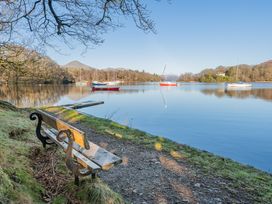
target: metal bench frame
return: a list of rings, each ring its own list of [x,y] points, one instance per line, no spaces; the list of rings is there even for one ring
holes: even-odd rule
[[[90,142],[86,139],[85,133],[57,118],[52,116],[45,112],[40,110],[36,110],[36,111],[30,114],[30,119],[33,120],[39,119],[36,128],[36,136],[41,142],[44,148],[48,145],[56,144],[64,149],[66,154],[65,161],[67,167],[73,174],[75,178],[75,184],[79,186],[79,177],[85,176],[92,175],[92,178],[95,178],[98,171],[103,170],[108,170],[115,164],[121,163],[122,161],[119,157]],[[96,149],[94,154],[91,148]],[[45,124],[48,127],[44,127]],[[60,127],[57,125],[60,124]]]

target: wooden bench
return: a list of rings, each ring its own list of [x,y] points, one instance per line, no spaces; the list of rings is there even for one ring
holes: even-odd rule
[[[36,135],[42,143],[44,148],[48,145],[56,144],[60,146],[66,153],[65,163],[69,170],[71,170],[75,177],[75,184],[79,186],[79,177],[82,176],[92,175],[94,179],[98,171],[110,169],[113,166],[122,162],[120,158],[97,145],[87,140],[86,136],[84,132],[61,120],[41,110],[37,110],[30,114],[30,119],[34,120],[38,119],[36,130]]]

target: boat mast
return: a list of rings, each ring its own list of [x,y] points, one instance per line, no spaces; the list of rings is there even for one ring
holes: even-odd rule
[[[237,62],[236,69],[236,82],[238,82],[238,69],[239,67],[238,58],[237,60],[236,64]]]
[[[238,79],[238,64],[236,67],[236,82]]]
[[[163,77],[166,69],[166,66],[165,64],[162,74]]]
[[[80,83],[82,79],[81,76],[81,67],[80,69]]]

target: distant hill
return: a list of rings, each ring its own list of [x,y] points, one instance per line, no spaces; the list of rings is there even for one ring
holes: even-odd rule
[[[62,67],[69,68],[75,68],[90,69],[94,69],[94,68],[80,62],[76,60],[75,60],[73,61],[72,61],[62,66]]]
[[[255,66],[263,66],[268,67],[272,67],[272,60],[268,60],[268,61],[261,63],[258,65]]]
[[[110,67],[108,68],[98,69],[82,63],[78,61],[72,61],[62,66],[64,68],[68,70],[69,74],[71,74],[75,80],[76,81],[84,80],[89,81],[113,81],[117,80],[127,82],[134,82],[155,81],[160,81],[161,77],[157,74],[153,74],[142,71],[129,69],[130,68],[120,68],[122,67],[114,68]]]
[[[185,73],[181,74],[178,80],[181,81],[189,81],[212,82],[226,82],[243,81],[247,82],[266,81],[272,81],[272,60],[268,60],[270,61],[263,62],[255,65],[242,64],[231,66],[219,66],[213,69],[211,68],[205,69],[201,71],[201,72],[197,74],[189,73]]]

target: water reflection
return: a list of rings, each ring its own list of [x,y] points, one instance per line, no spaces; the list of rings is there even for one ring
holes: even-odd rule
[[[53,104],[60,99],[61,96],[68,93],[68,87],[62,86],[35,86],[27,85],[29,86],[22,85],[18,85],[4,86],[0,86],[0,100],[5,100],[17,106],[18,107],[35,107],[45,105],[51,105]]]
[[[78,100],[89,95],[90,91],[89,89],[85,89],[82,87],[77,87],[61,85],[22,85],[17,85],[0,86],[0,100],[5,100],[19,107],[38,107],[46,105],[52,105],[60,100],[62,96],[66,95],[73,100]]]
[[[9,102],[19,107],[35,107],[48,106],[53,105],[60,101],[62,97],[66,96],[70,100],[75,102],[88,97],[92,94],[119,94],[136,93],[140,92],[144,93],[146,90],[143,88],[138,87],[136,90],[135,87],[131,86],[124,87],[123,89],[118,92],[102,92],[98,91],[92,92],[91,88],[86,86],[82,87],[70,85],[29,85],[20,84],[16,85],[6,85],[0,86],[0,100],[4,100]]]
[[[262,88],[264,89],[258,88],[260,89],[230,89],[220,88],[218,89],[205,89],[201,90],[202,93],[206,95],[214,95],[220,98],[226,96],[232,98],[237,98],[242,99],[251,98],[262,99],[268,101],[272,101],[272,89]]]

